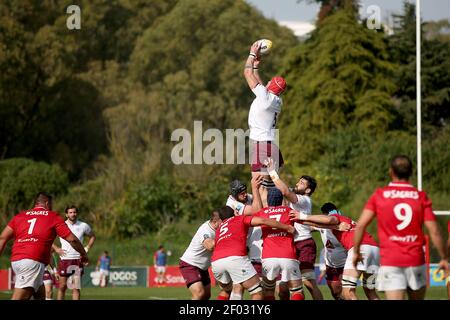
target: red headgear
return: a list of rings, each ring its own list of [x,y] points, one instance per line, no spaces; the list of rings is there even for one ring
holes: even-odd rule
[[[286,82],[284,78],[277,76],[276,76],[272,78],[268,86],[268,90],[272,92],[276,95],[279,96],[286,88]]]

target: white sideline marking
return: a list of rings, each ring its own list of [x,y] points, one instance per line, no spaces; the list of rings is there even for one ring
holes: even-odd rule
[[[176,298],[165,298],[159,297],[152,296],[148,297],[148,299],[155,300],[179,300]]]
[[[450,215],[450,211],[434,211],[434,214],[437,215]]]

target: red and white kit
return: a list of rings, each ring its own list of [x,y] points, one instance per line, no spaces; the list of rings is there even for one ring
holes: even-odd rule
[[[378,236],[380,243],[381,267],[378,274],[377,285],[378,290],[404,290],[408,287],[416,291],[426,285],[426,274],[425,257],[423,247],[425,240],[422,228],[425,221],[435,221],[436,218],[432,210],[432,203],[425,192],[419,190],[407,182],[392,182],[387,186],[376,190],[369,199],[364,208],[375,212],[378,224]]]
[[[270,280],[275,280],[281,273],[281,281],[297,280],[301,279],[301,275],[294,244],[294,236],[291,234],[285,231],[264,226],[262,228],[262,236],[263,242],[262,257],[263,275]],[[264,208],[256,214],[264,218],[274,219],[285,224],[293,224],[289,216],[290,208],[286,206]]]
[[[232,283],[242,283],[257,274],[248,257],[246,245],[248,232],[250,227],[253,216],[241,216],[232,217],[222,221],[216,233],[215,242],[215,248],[212,257],[212,270],[215,277],[218,281],[224,284]]]

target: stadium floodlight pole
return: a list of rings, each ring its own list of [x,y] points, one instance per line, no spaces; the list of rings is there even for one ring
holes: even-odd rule
[[[417,181],[418,189],[422,191],[422,160],[421,137],[421,15],[420,11],[421,9],[420,4],[420,0],[416,0],[416,103],[417,139]]]

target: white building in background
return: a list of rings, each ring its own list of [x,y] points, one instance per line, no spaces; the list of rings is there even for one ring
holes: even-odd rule
[[[302,39],[307,38],[308,33],[309,33],[315,29],[315,25],[311,23],[307,22],[295,21],[279,21],[278,23],[281,25],[286,27],[292,30],[298,39]]]

